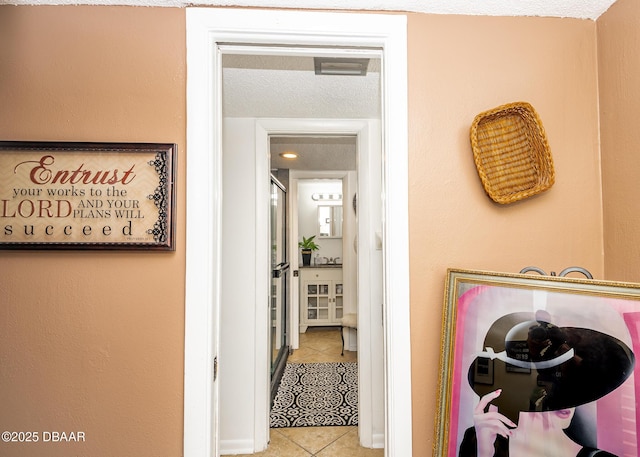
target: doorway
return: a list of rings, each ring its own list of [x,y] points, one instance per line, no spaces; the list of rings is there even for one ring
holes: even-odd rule
[[[357,309],[356,290],[356,253],[354,247],[356,214],[352,204],[357,188],[357,136],[331,135],[280,136],[272,135],[270,139],[270,165],[272,174],[286,184],[290,198],[291,264],[299,294],[292,295],[293,310],[300,311],[291,323],[291,337],[296,336],[296,343],[287,360],[285,376],[272,405],[270,439],[267,452],[287,454],[309,452],[313,454],[326,446],[334,453],[359,446],[357,418],[357,404],[351,403],[353,396],[338,388],[328,394],[325,386],[316,390],[309,376],[299,377],[300,370],[333,370],[352,374],[345,378],[342,385],[352,392],[358,391],[356,332],[344,329],[346,351],[342,351],[341,336],[341,323],[344,313],[355,313]],[[304,238],[313,238],[317,248],[306,261],[297,243]],[[291,395],[301,391],[292,387],[292,381],[306,384],[303,403],[297,403]],[[376,402],[380,408],[384,400],[381,394]],[[383,431],[382,418],[380,414],[380,436]],[[382,456],[384,451],[378,448],[376,455]],[[379,439],[378,447],[382,447],[384,439]],[[340,406],[335,398],[341,395]]]
[[[269,151],[269,138],[285,135],[302,136],[339,136],[356,138],[358,180],[350,176],[348,171],[339,174],[329,171],[323,172],[324,177],[340,177],[348,183],[349,192],[355,191],[359,194],[358,205],[357,244],[360,273],[351,275],[357,284],[352,291],[358,290],[358,319],[360,323],[358,333],[359,419],[360,442],[365,447],[383,447],[385,443],[384,414],[384,377],[383,340],[384,336],[381,308],[374,304],[382,302],[382,253],[374,239],[381,226],[381,139],[380,122],[373,120],[315,119],[260,119],[256,121],[256,151]],[[225,142],[225,153],[232,152],[232,161],[245,166],[250,157],[241,155],[249,149],[240,141],[247,136],[246,120],[237,119],[226,123],[230,135],[233,128],[238,133],[233,141]],[[269,165],[268,155],[258,152],[255,156],[258,163],[256,169],[265,171],[253,176],[238,177],[232,182],[241,189],[260,179]],[[321,171],[295,171],[295,179],[318,177]],[[250,449],[251,443],[242,448],[238,447],[243,443],[234,443],[224,439],[224,453],[233,444],[235,450]],[[353,270],[356,264],[355,253],[344,257]],[[255,377],[255,390],[259,391],[265,382]],[[264,427],[260,424],[253,424],[251,431],[261,432]],[[298,294],[299,281],[292,283],[293,296]],[[356,237],[354,223],[347,235],[352,239]],[[255,206],[258,212],[265,207],[266,203]],[[292,257],[292,270],[297,269]],[[257,413],[255,417],[258,421],[263,416]],[[348,305],[355,308],[355,299]],[[300,309],[293,307],[292,315]],[[245,436],[249,431],[249,427],[245,427]],[[292,322],[297,322],[298,318],[292,317]],[[259,227],[263,225],[258,221],[255,226]],[[245,179],[244,185],[237,179]],[[256,289],[260,290],[261,286],[256,284]],[[257,308],[256,317],[261,312]],[[257,213],[256,220],[262,217]],[[258,188],[264,188],[259,182]],[[263,371],[257,370],[258,376]]]
[[[269,140],[271,172],[286,181],[289,192],[289,246],[291,270],[299,276],[303,260],[298,242],[313,235],[319,249],[313,252],[310,261],[311,267],[321,263],[340,268],[344,285],[341,295],[346,306],[342,311],[349,313],[357,313],[357,253],[354,247],[357,232],[356,221],[358,143],[356,135],[292,135],[280,136],[272,135]],[[300,279],[292,281],[291,304],[291,322],[289,342],[293,350],[299,348],[299,335],[312,321],[304,322],[310,318],[300,313]],[[330,207],[334,213],[339,208],[340,218],[332,218],[329,212],[323,217],[335,223],[341,221],[337,227],[323,227],[320,223],[320,211],[327,211]],[[332,312],[332,320],[325,316],[319,325],[337,324],[336,319],[343,317]],[[296,152],[295,159],[285,157],[290,152]],[[355,348],[355,341],[351,346]]]
[[[393,16],[239,10],[199,9],[187,10],[188,111],[187,254],[185,354],[185,456],[218,455],[218,399],[217,359],[220,322],[225,322],[225,316],[220,317],[223,225],[225,221],[221,201],[223,168],[221,160],[222,130],[220,87],[220,63],[223,43],[278,45],[364,46],[382,48],[385,58],[383,135],[384,155],[383,184],[386,201],[383,211],[384,225],[378,233],[368,233],[372,241],[379,240],[384,256],[384,294],[385,412],[386,421],[385,448],[388,455],[411,455],[411,416],[408,299],[408,253],[406,201],[406,19],[401,16]],[[275,51],[267,46],[262,52],[285,52],[280,48]],[[255,395],[247,401],[258,409]],[[231,366],[220,359],[221,371]],[[257,196],[255,188],[246,190]],[[238,344],[247,343],[239,338]]]

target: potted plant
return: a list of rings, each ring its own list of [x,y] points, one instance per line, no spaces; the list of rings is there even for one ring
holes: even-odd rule
[[[320,246],[315,243],[314,238],[315,240],[315,235],[308,238],[303,237],[303,240],[299,242],[299,246],[301,250],[303,262],[303,266],[310,266],[311,256],[312,252],[319,249]]]

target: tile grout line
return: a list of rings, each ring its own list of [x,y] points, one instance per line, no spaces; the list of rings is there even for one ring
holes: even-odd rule
[[[281,433],[276,429],[271,429],[276,431],[279,435],[293,444],[297,447],[304,451],[307,455],[309,457],[315,457],[312,453],[295,441],[282,433]]]
[[[338,437],[334,440],[327,444],[327,445],[320,449],[314,454],[310,457],[317,457],[319,453],[326,449],[330,446],[335,443],[339,440],[346,436],[351,430],[349,429],[347,429],[347,431]]]

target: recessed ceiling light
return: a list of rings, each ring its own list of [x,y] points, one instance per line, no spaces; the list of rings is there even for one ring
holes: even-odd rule
[[[298,156],[295,152],[287,151],[289,152],[284,152],[279,154],[280,157],[287,159],[294,159],[298,157]]]

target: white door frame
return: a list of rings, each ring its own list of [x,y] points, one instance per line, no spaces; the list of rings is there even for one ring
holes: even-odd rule
[[[222,175],[221,58],[219,43],[230,43],[268,45],[354,46],[382,48],[383,52],[383,191],[384,197],[382,241],[384,257],[384,304],[385,416],[385,451],[387,456],[410,456],[412,452],[408,242],[407,75],[406,16],[390,15],[203,8],[187,8],[187,221],[186,232],[184,436],[184,457],[218,456],[218,383],[214,381],[214,363],[218,350],[220,296],[221,190]]]

